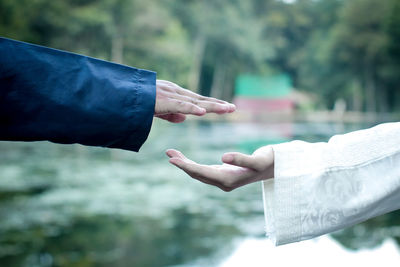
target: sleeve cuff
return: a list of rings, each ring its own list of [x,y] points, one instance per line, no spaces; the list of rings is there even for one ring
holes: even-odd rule
[[[138,70],[135,74],[136,79],[135,84],[137,85],[135,98],[132,104],[129,108],[128,114],[129,118],[128,123],[136,127],[127,127],[128,129],[133,128],[125,133],[127,134],[119,140],[107,147],[124,149],[138,152],[141,147],[147,139],[150,132],[154,115],[156,92],[156,73],[151,71],[143,70]]]
[[[302,234],[301,221],[301,203],[295,201],[299,199],[299,196],[296,196],[300,191],[301,186],[297,179],[276,179],[276,178],[268,180],[262,182],[263,188],[264,207],[266,224],[266,235],[276,246],[294,242],[301,241]]]
[[[264,206],[266,225],[266,234],[273,243],[278,246],[289,243],[296,242],[306,239],[303,234],[301,216],[302,213],[305,208],[305,204],[302,200],[302,190],[305,180],[298,174],[304,170],[308,170],[316,165],[309,163],[314,163],[319,160],[311,158],[321,154],[316,152],[322,148],[321,143],[310,144],[302,141],[295,141],[287,143],[279,144],[273,146],[275,162],[274,167],[275,178],[267,180],[262,182]],[[305,146],[314,146],[314,153],[309,155]]]

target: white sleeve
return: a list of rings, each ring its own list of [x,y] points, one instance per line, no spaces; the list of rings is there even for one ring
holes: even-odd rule
[[[356,224],[371,218],[400,208],[400,123],[387,123],[368,129],[332,137],[327,143],[308,143],[300,141],[294,141],[273,146],[275,157],[275,175],[274,179],[263,181],[263,190],[267,235],[278,245],[309,239],[321,235]]]

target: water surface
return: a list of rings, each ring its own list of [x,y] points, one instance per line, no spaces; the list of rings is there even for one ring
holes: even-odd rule
[[[277,124],[189,122],[179,125],[172,125],[156,121],[149,138],[139,153],[74,145],[61,145],[44,142],[25,143],[15,142],[0,142],[0,266],[111,266],[216,266],[230,256],[240,240],[251,238],[264,238],[264,219],[260,184],[256,183],[228,193],[191,179],[178,169],[169,164],[164,152],[167,148],[178,148],[195,161],[207,164],[219,163],[223,152],[238,151],[250,153],[259,146],[299,139],[307,141],[326,141],[332,135],[359,129],[370,125],[319,123],[285,123]],[[378,244],[387,237],[381,236],[373,242],[368,238],[360,238],[352,227],[346,234],[338,234],[336,238],[351,248],[356,249],[365,245],[366,240],[371,242],[370,247]]]

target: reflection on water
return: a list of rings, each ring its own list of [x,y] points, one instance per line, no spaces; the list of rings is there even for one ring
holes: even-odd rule
[[[77,145],[58,145],[44,142],[26,143],[0,142],[0,266],[109,266],[111,262],[115,266],[216,266],[232,253],[236,241],[243,238],[263,237],[264,224],[261,189],[258,183],[227,193],[190,179],[180,171],[169,164],[164,152],[168,148],[180,149],[193,159],[207,164],[220,162],[221,155],[227,151],[241,151],[249,153],[262,145],[298,139],[309,141],[326,141],[331,135],[358,129],[364,125],[320,124],[275,124],[269,125],[189,122],[185,124],[171,126],[157,121],[148,141],[139,153],[98,148],[89,148]],[[351,248],[376,245],[392,233],[381,234],[371,241],[370,234],[374,229],[398,223],[393,216],[400,216],[393,212],[392,219],[379,219],[362,225],[364,232],[353,228],[337,234],[336,238]]]
[[[248,266],[255,267],[278,266],[296,266],[319,267],[357,266],[370,267],[381,266],[384,261],[384,267],[398,267],[400,262],[400,255],[396,244],[392,239],[387,239],[383,244],[372,249],[362,249],[355,251],[351,251],[347,250],[328,236],[323,236],[315,239],[283,246],[275,247],[269,242],[264,239],[256,238],[247,238],[242,241],[228,258],[226,258],[218,267],[233,267]]]

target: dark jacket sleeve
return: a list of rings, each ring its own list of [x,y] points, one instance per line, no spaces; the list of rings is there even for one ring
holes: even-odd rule
[[[92,146],[99,146],[137,151],[145,141],[149,133],[151,127],[154,111],[156,88],[156,73],[134,68],[62,51],[3,38],[0,38],[0,140],[25,141],[33,141],[46,140],[53,142],[67,144],[76,143]]]

